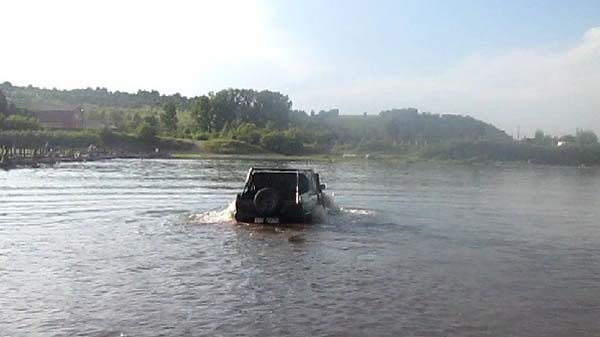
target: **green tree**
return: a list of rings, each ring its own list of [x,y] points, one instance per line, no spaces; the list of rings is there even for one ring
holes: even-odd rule
[[[540,131],[539,129],[535,131],[534,139],[536,143],[542,143],[544,139],[545,135],[545,134],[541,129]]]
[[[243,123],[233,132],[236,139],[252,144],[257,145],[260,143],[261,134],[259,129],[252,123]]]
[[[155,129],[158,130],[159,126],[159,124],[158,119],[154,116],[145,116],[142,121],[142,123],[146,123],[148,124]]]
[[[114,144],[116,138],[114,133],[107,127],[105,126],[98,131],[98,135],[100,139],[100,142],[105,146],[110,146]]]
[[[576,134],[576,140],[578,145],[583,146],[588,146],[597,145],[598,143],[598,138],[596,134],[591,130],[578,130]]]
[[[533,144],[544,146],[552,145],[554,143],[554,139],[549,135],[544,133],[544,131],[540,130],[536,130],[533,140]]]
[[[15,130],[35,130],[40,129],[39,123],[36,119],[22,115],[10,115],[3,120],[0,124],[0,129]]]
[[[0,114],[5,114],[7,113],[8,103],[6,98],[1,89],[0,92]]]
[[[159,125],[157,118],[153,116],[146,116],[140,125],[137,130],[137,135],[140,141],[147,147],[151,146],[157,143],[158,138],[157,137],[158,133]]]
[[[299,154],[303,153],[304,147],[300,139],[294,135],[285,133],[278,131],[274,131],[266,134],[262,136],[260,143],[262,147],[269,150],[274,152],[288,155]]]
[[[113,125],[119,129],[122,129],[124,126],[124,114],[122,111],[116,110],[111,110],[109,114],[109,117],[112,124]]]
[[[157,139],[157,135],[158,131],[157,128],[150,123],[144,120],[138,129],[137,133],[138,137],[143,143],[147,145],[151,145],[155,143]]]
[[[212,117],[210,97],[203,95],[194,100],[192,107],[192,118],[195,119],[197,125],[200,131],[209,132],[213,131],[211,127],[212,123]]]
[[[131,118],[130,125],[130,129],[135,130],[140,126],[142,122],[142,118],[141,118],[139,113],[137,112],[135,112]]]
[[[177,118],[176,105],[172,102],[167,102],[163,107],[162,114],[161,112],[160,119],[163,127],[167,132],[172,133],[176,131],[177,127],[177,122],[178,122]]]
[[[235,119],[237,106],[235,100],[236,93],[232,88],[227,90],[222,90],[211,96],[210,107],[210,125],[211,131],[221,131],[225,126],[230,124]]]
[[[560,140],[565,143],[568,144],[576,144],[577,141],[575,136],[571,135],[566,135],[562,137],[561,136]]]
[[[256,104],[259,110],[257,114],[258,120],[256,121],[258,126],[267,121],[272,121],[277,128],[284,128],[288,127],[292,104],[292,103],[288,96],[282,95],[281,93],[264,90],[260,92],[256,93]]]

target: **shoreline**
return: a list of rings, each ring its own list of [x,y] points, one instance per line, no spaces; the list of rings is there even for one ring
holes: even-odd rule
[[[538,163],[533,163],[525,161],[459,160],[432,158],[426,158],[411,156],[388,155],[382,154],[367,156],[346,156],[342,154],[334,154],[298,155],[288,156],[274,153],[254,154],[233,154],[177,152],[173,153],[133,153],[91,156],[87,155],[76,157],[11,157],[7,163],[0,163],[0,170],[7,170],[25,168],[38,168],[56,165],[62,163],[70,163],[103,161],[117,159],[152,159],[175,160],[224,160],[233,159],[267,161],[303,161],[337,163],[344,162],[363,162],[407,164],[419,164],[424,163],[450,165],[459,165],[475,167],[503,167],[507,168],[528,167],[544,167],[587,168],[592,169],[600,167],[600,165],[566,165]]]
[[[143,154],[139,153],[135,154],[98,155],[91,156],[87,155],[83,155],[78,157],[46,156],[42,157],[20,157],[20,156],[8,158],[7,162],[0,163],[0,169],[7,170],[25,168],[39,168],[45,166],[51,166],[62,163],[90,162],[97,161],[102,161],[116,159],[172,159],[170,155],[162,153],[158,154],[153,153]]]

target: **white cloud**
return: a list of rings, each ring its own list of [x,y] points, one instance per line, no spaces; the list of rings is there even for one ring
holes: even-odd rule
[[[370,77],[365,69],[342,69],[326,56],[307,49],[273,24],[273,13],[263,0],[188,1],[52,0],[20,0],[3,3],[3,47],[0,53],[0,81],[8,80],[16,84],[64,88],[104,86],[112,90],[156,89],[167,93],[180,92],[187,95],[195,95],[227,87],[268,88],[288,93],[299,109],[339,107],[345,113],[378,112],[383,109],[411,106],[436,113],[455,113],[468,114],[495,124],[511,133],[519,126],[530,135],[537,127],[555,133],[573,132],[576,127],[593,128],[600,132],[600,27],[590,29],[575,45],[558,49],[538,48],[472,55],[453,67],[436,74],[397,74],[392,68],[388,77]],[[365,75],[361,81],[329,84],[341,79],[344,71]]]
[[[321,88],[293,95],[300,105],[329,107],[334,104],[346,112],[359,113],[363,111],[376,112],[385,109],[410,106],[439,113],[457,113],[471,115],[493,123],[512,134],[520,124],[522,132],[532,134],[538,127],[554,133],[572,133],[576,127],[594,129],[600,133],[600,27],[589,29],[576,45],[558,50],[550,50],[542,48],[509,51],[493,55],[473,55],[457,65],[439,74],[425,76],[405,75],[380,78],[367,78],[359,82],[343,84],[326,89]]]
[[[291,46],[283,35],[271,26],[269,9],[262,2],[241,0],[203,1],[128,1],[22,0],[3,3],[4,31],[4,51],[0,53],[0,79],[20,84],[31,84],[50,87],[68,88],[94,86],[105,86],[113,90],[157,89],[168,92],[184,90],[184,94],[194,95],[226,86],[238,86],[244,83],[272,85],[269,74],[282,81],[302,79],[310,65],[299,48]],[[264,64],[269,65],[274,72],[260,75],[255,69]]]

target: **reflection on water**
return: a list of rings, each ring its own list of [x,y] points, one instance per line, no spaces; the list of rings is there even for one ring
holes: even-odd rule
[[[279,335],[374,336],[597,336],[600,313],[600,229],[600,177],[594,169],[536,167],[514,168],[393,164],[370,162],[321,163],[230,160],[169,161],[125,160],[63,165],[51,169],[0,171],[0,335],[183,336]],[[318,170],[343,210],[323,224],[311,226],[277,227],[236,225],[231,221],[232,203],[250,165],[309,166]]]

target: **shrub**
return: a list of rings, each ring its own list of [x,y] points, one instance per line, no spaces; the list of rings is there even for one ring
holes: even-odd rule
[[[245,143],[240,141],[229,139],[212,139],[205,141],[202,145],[203,149],[208,152],[212,153],[221,154],[250,154],[265,153],[260,147]]]
[[[260,129],[256,125],[252,123],[244,123],[237,128],[237,129],[233,131],[233,137],[237,139],[245,142],[250,144],[257,145],[260,143],[261,135]]]
[[[36,119],[27,116],[21,115],[11,115],[0,121],[0,129],[11,130],[34,130],[41,129]]]
[[[157,136],[158,131],[156,127],[145,121],[139,126],[138,130],[137,135],[140,140],[144,143],[148,145],[152,145],[156,142]]]
[[[288,155],[298,154],[302,154],[304,149],[303,144],[299,138],[292,134],[288,134],[280,132],[275,131],[266,134],[261,137],[260,143],[262,147],[273,152]]]
[[[47,147],[64,148],[84,148],[92,144],[98,143],[100,139],[97,134],[87,131],[61,131],[39,130],[11,130],[0,132],[0,145],[5,145],[17,148],[36,149]]]
[[[211,138],[211,136],[209,133],[205,132],[198,132],[193,135],[193,139],[198,140],[203,140],[203,141],[207,140]]]

